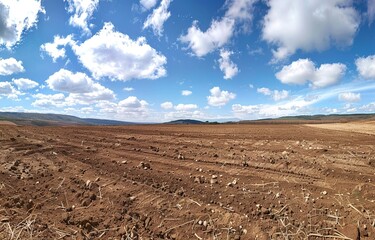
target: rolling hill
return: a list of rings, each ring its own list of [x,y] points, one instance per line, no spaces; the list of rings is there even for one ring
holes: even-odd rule
[[[0,121],[5,121],[12,122],[18,125],[41,126],[57,126],[80,125],[103,125],[101,126],[108,125],[132,125],[137,123],[120,121],[99,119],[85,118],[81,118],[73,116],[68,115],[56,114],[29,113],[7,112],[0,112]]]

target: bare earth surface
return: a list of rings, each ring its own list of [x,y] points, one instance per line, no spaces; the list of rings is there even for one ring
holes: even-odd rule
[[[307,124],[307,126],[316,127],[324,129],[338,130],[341,131],[355,132],[375,135],[375,121],[371,121],[373,122],[360,122],[340,123],[320,124]]]
[[[0,239],[375,239],[375,135],[347,131],[341,128],[324,129],[302,125],[283,124],[245,125],[226,125],[170,126],[166,125],[111,127],[30,127],[0,126]]]
[[[16,126],[16,124],[12,122],[8,121],[1,121],[0,119],[0,125],[7,125]]]

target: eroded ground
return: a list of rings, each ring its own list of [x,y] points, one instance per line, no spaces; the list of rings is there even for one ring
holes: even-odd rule
[[[375,239],[375,145],[375,135],[287,124],[245,125],[232,125],[169,126],[165,125],[117,127],[26,127],[0,126],[0,239]]]

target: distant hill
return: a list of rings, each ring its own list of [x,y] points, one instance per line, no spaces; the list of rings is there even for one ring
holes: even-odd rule
[[[204,124],[206,123],[201,121],[190,119],[178,119],[180,120],[169,121],[171,122],[167,122],[164,124]]]
[[[295,123],[342,123],[356,121],[370,121],[375,120],[375,114],[333,114],[325,115],[320,114],[316,115],[308,115],[292,116],[288,116],[277,118],[273,118],[254,120],[247,120],[239,121],[239,123]]]
[[[141,124],[139,123],[111,120],[88,118],[80,118],[75,116],[59,114],[28,113],[8,112],[0,112],[0,119],[1,125],[13,123],[17,125],[40,126],[61,126],[78,125],[101,126],[107,126],[132,125]],[[230,121],[219,123],[256,124],[275,124],[318,123],[340,123],[358,121],[362,121],[375,122],[375,114],[333,114],[329,115],[311,115],[291,116],[254,120]],[[186,124],[190,125],[207,124],[220,124],[217,122],[212,122],[189,119],[180,119],[164,123],[165,124]]]
[[[81,118],[73,116],[68,115],[56,114],[29,113],[7,112],[0,112],[0,121],[7,121],[12,122],[18,125],[41,126],[56,126],[79,125],[131,125],[137,123],[119,121],[109,120],[96,119],[86,118]]]

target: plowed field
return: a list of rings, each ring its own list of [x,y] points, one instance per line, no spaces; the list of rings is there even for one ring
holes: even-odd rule
[[[303,125],[283,124],[248,125],[153,125],[114,127],[32,127],[0,126],[0,239],[375,239],[375,135],[355,132],[317,128]]]

